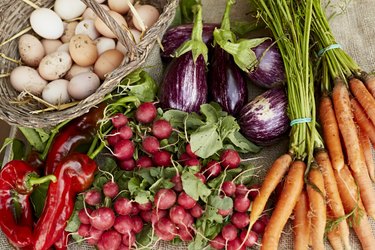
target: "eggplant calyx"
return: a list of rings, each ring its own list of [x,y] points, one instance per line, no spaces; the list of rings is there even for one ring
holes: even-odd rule
[[[194,62],[196,62],[197,58],[201,55],[202,55],[206,63],[208,62],[208,49],[202,38],[203,26],[202,11],[202,7],[199,3],[193,7],[193,11],[195,15],[195,18],[192,32],[191,39],[190,40],[183,43],[176,51],[174,57],[179,57],[184,54],[190,51],[192,52]]]
[[[241,39],[237,41],[233,42],[227,40],[224,33],[219,30],[214,30],[214,38],[221,48],[233,56],[235,62],[240,69],[248,73],[249,71],[253,70],[258,63],[258,61],[255,52],[251,49],[259,45],[269,38],[268,37],[264,38],[248,39]]]

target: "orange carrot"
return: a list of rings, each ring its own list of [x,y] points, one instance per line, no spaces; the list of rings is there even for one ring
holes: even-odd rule
[[[375,181],[375,177],[374,175],[375,170],[373,157],[371,145],[370,141],[367,135],[360,129],[358,129],[359,138],[360,142],[364,155],[367,167],[369,174],[370,177],[373,182]]]
[[[363,73],[362,73],[361,77],[362,77],[365,84],[367,88],[374,98],[375,96],[375,76],[371,74]]]
[[[269,198],[271,194],[287,172],[292,161],[292,157],[288,154],[284,154],[277,159],[276,160],[268,171],[266,176],[261,187],[257,196],[252,204],[250,216],[250,220],[249,229],[252,227],[262,213]]]
[[[334,250],[343,250],[345,249],[343,245],[342,240],[341,242],[341,237],[340,232],[338,228],[334,228],[334,229],[328,232],[327,233],[328,239],[333,249]],[[346,249],[350,249],[351,248],[346,248]]]
[[[365,112],[358,102],[358,101],[353,98],[351,100],[351,104],[354,116],[355,121],[363,132],[368,136],[371,141],[371,142],[375,147],[375,127],[373,123],[369,120]]]
[[[345,212],[339,193],[336,181],[330,159],[326,151],[320,149],[315,155],[315,159],[320,168],[323,175],[324,181],[324,186],[326,191],[327,199],[327,205],[332,215],[332,219],[336,220],[345,216]],[[346,249],[350,249],[349,236],[349,228],[345,219],[339,223],[337,228],[339,232],[339,235],[343,244]]]
[[[348,158],[349,164],[360,190],[360,194],[367,212],[371,216],[375,219],[375,193],[372,187],[372,183],[368,173],[362,150],[360,146],[359,140],[355,123],[353,121],[348,90],[342,81],[336,83],[332,94],[335,112],[340,131],[342,135]]]
[[[367,89],[363,83],[363,82],[358,79],[354,78],[350,79],[349,84],[351,92],[356,98],[361,105],[372,122],[374,125],[375,123],[375,99]]]
[[[358,188],[352,175],[348,167],[345,166],[340,172],[333,170],[337,181],[339,191],[343,204],[346,214],[353,213],[350,218],[351,223],[354,230],[364,250],[369,250],[374,249],[375,243],[375,239],[372,233],[372,230],[361,200],[358,194]]]
[[[294,209],[294,214],[293,229],[295,237],[294,240],[294,249],[299,250],[308,249],[309,245],[310,235],[310,220],[308,216],[309,204],[308,198],[307,194],[305,190],[303,190],[296,205]]]
[[[307,190],[310,206],[309,214],[311,219],[311,229],[312,249],[317,250],[325,250],[324,243],[324,235],[326,224],[326,205],[325,196],[324,181],[323,176],[319,169],[315,168],[311,168],[308,177],[309,183],[307,186]]]
[[[344,157],[340,139],[339,129],[334,111],[332,102],[330,98],[326,96],[323,96],[320,103],[319,114],[321,123],[323,130],[323,135],[326,146],[332,162],[332,166],[339,171],[344,165]]]
[[[291,166],[288,174],[285,181],[284,186],[279,199],[273,212],[269,222],[266,227],[264,235],[262,239],[262,250],[270,250],[272,249],[277,250],[278,248],[279,241],[282,231],[297,202],[303,189],[304,183],[304,173],[306,166],[304,162],[300,161],[294,161]]]

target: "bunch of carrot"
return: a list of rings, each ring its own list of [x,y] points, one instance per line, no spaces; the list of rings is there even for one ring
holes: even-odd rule
[[[285,65],[289,105],[288,109],[291,121],[301,118],[310,118],[307,123],[299,123],[291,127],[289,152],[279,157],[270,168],[256,198],[251,207],[249,231],[264,209],[269,198],[279,183],[285,177],[284,186],[262,240],[262,249],[277,249],[282,231],[290,216],[294,215],[293,227],[295,236],[294,249],[306,249],[310,246],[314,249],[324,249],[324,240],[326,235],[334,249],[350,249],[349,234],[349,225],[353,228],[359,239],[363,249],[374,249],[375,241],[367,215],[375,219],[375,194],[371,178],[374,182],[374,166],[371,145],[375,146],[375,78],[361,71],[353,59],[337,46],[331,46],[335,41],[319,0],[294,1],[276,0],[272,1],[260,0],[252,0],[259,12],[259,16],[263,19],[277,40]],[[319,108],[315,108],[314,80],[321,84],[321,95]],[[319,53],[313,54],[309,54],[311,45],[319,47]],[[319,116],[320,128],[316,123],[316,116]],[[317,61],[316,54],[320,54]],[[323,135],[322,139],[319,132]]]

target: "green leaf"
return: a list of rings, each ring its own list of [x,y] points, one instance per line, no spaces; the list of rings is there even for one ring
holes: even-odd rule
[[[155,168],[142,168],[137,171],[137,174],[143,178],[145,180],[151,185],[156,181],[153,176],[151,176],[150,170]]]
[[[129,90],[129,94],[132,95],[136,96],[140,101],[145,102],[150,102],[154,100],[156,95],[157,90],[157,86],[153,78],[145,71],[141,71],[139,75],[140,76],[140,80],[135,83],[137,84],[129,86],[128,85]]]
[[[188,113],[178,110],[168,110],[163,114],[163,118],[170,122],[173,127],[178,128],[184,128],[184,123],[185,119],[188,114]]]
[[[35,148],[36,151],[41,152],[44,150],[45,144],[39,134],[36,130],[31,128],[19,127],[19,129],[22,133],[26,139],[33,148]]]
[[[140,204],[143,204],[148,202],[149,200],[150,202],[151,193],[149,191],[141,190],[140,191],[139,190],[134,198],[134,200]]]
[[[164,188],[167,189],[172,189],[170,188],[174,187],[174,183],[173,183],[170,181],[163,178],[160,179],[153,184],[149,189],[151,192],[155,193],[159,190]]]
[[[209,197],[209,201],[208,204],[218,209],[224,210],[228,210],[232,208],[233,208],[233,202],[232,198],[226,196],[222,198],[220,196],[214,195],[216,196],[212,195]]]
[[[221,183],[228,180],[233,180],[233,178],[237,176],[240,172],[241,174],[242,169],[238,168],[234,168],[236,169],[232,169],[225,171],[221,172],[219,176],[207,182],[207,185],[212,188],[214,189],[218,189]]]
[[[245,138],[240,132],[236,131],[230,134],[229,134],[227,138],[229,139],[231,143],[236,146],[236,150],[242,153],[250,153],[248,152],[254,153],[258,153],[261,149],[261,148]]]
[[[183,190],[196,201],[200,198],[205,202],[207,202],[208,197],[211,193],[211,190],[206,187],[202,182],[202,181],[195,176],[191,173],[187,171],[183,173],[181,177],[183,186]]]
[[[200,235],[202,234],[197,234],[193,240],[193,241],[190,242],[188,246],[188,250],[192,250],[203,249],[206,247],[207,243],[207,241]]]
[[[45,202],[47,195],[48,188],[49,186],[49,182],[47,182],[40,185],[35,188],[34,189],[30,197],[31,202],[33,206],[35,215],[38,219],[39,218],[43,210]]]
[[[208,104],[204,104],[200,106],[200,111],[206,118],[206,122],[210,124],[211,123],[217,123],[219,118],[219,115],[217,111],[212,105]]]
[[[50,136],[51,135],[44,130],[40,128],[36,128],[35,130],[39,135],[41,139],[41,140],[43,143],[47,142]]]
[[[184,127],[186,124],[186,129],[189,130],[195,130],[204,125],[205,124],[202,120],[202,117],[195,113],[190,113],[192,114],[189,114],[184,122],[185,122]]]
[[[240,127],[233,116],[227,116],[220,119],[220,126],[219,131],[220,129],[220,135],[223,141],[227,136],[228,138],[228,135],[237,131],[241,128]]]
[[[213,124],[209,124],[199,128],[194,132],[191,134],[190,141],[191,148],[194,153],[198,156],[202,158],[207,158],[211,156],[217,152],[219,150],[223,148],[223,144],[221,139],[217,131],[217,126]]]
[[[255,168],[253,164],[248,164],[246,165],[241,165],[242,170],[241,174],[235,181],[236,184],[242,184],[247,185],[253,181]]]
[[[133,179],[132,177],[128,183],[128,189],[131,194],[133,194],[139,190],[140,188],[140,186],[141,182],[139,178],[133,177]]]
[[[136,234],[136,239],[137,245],[141,248],[146,250],[151,248],[145,248],[143,247],[147,246],[153,241],[152,236],[152,227],[150,224],[146,224],[143,228],[141,232]]]
[[[65,226],[65,231],[70,232],[77,232],[79,227],[81,223],[78,216],[78,211],[74,211],[68,222],[66,228]]]
[[[211,206],[206,206],[205,212],[200,219],[201,220],[206,220],[212,222],[221,223],[219,224],[223,223],[223,217],[219,214],[218,213],[218,209]]]

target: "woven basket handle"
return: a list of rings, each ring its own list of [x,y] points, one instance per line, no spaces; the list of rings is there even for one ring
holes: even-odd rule
[[[97,1],[93,0],[80,0],[87,5],[87,7],[91,8],[94,12],[110,29],[116,36],[118,38],[119,42],[123,44],[127,48],[131,55],[135,56],[135,58],[139,57],[135,42],[132,39],[132,35],[131,37],[130,32],[121,27],[108,13]]]

